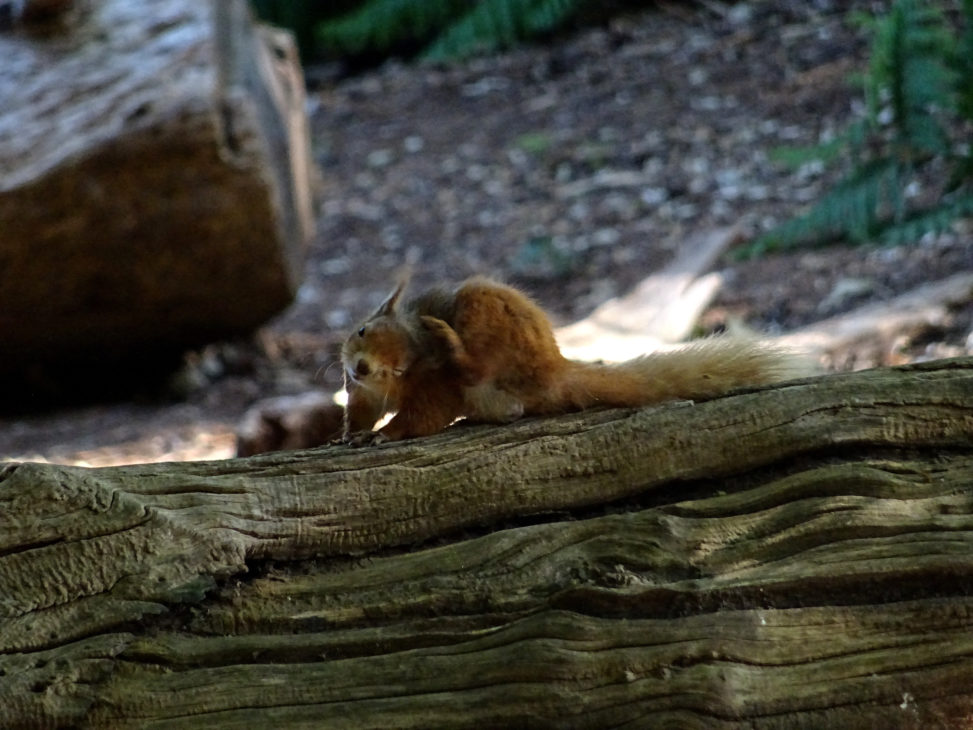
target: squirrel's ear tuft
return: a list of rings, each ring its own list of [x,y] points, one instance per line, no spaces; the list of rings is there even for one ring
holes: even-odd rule
[[[406,286],[406,281],[402,280],[383,302],[376,311],[375,316],[379,316],[390,315],[394,313],[398,301]]]

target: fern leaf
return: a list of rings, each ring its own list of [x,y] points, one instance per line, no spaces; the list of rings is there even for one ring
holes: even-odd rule
[[[955,42],[938,7],[914,0],[896,0],[887,18],[876,24],[869,74],[867,78],[866,93],[873,122],[877,123],[883,103],[887,101],[899,154],[909,157],[919,154],[942,154],[948,151],[948,136],[932,112],[936,107],[948,105],[954,82],[953,72],[945,62]]]
[[[973,216],[973,193],[967,193],[948,202],[943,203],[931,209],[917,213],[898,223],[889,226],[882,231],[879,240],[883,243],[889,245],[898,245],[918,242],[925,235],[929,233],[941,233],[947,231],[955,220],[965,217]]]
[[[444,31],[424,53],[423,58],[427,60],[445,60],[456,59],[508,47],[523,39],[553,30],[562,24],[576,12],[581,0],[480,0],[467,14]]]
[[[434,42],[422,54],[423,59],[439,61],[462,58],[481,53],[488,52],[512,43],[518,36],[515,17],[517,17],[515,6],[521,4],[516,0],[481,0],[468,12],[444,30]]]
[[[319,25],[317,29],[318,42],[323,49],[337,54],[372,52],[387,53],[402,44],[427,41],[468,7],[468,2],[464,0],[369,0],[351,14]]]
[[[957,79],[957,110],[962,117],[973,122],[973,0],[962,0],[962,11],[964,27],[957,43],[954,66]]]
[[[860,167],[826,194],[805,214],[785,222],[759,237],[754,242],[740,250],[738,255],[744,259],[770,252],[787,250],[806,245],[822,245],[840,237],[848,238],[852,243],[863,243],[871,238],[880,227],[879,222],[883,211],[902,209],[899,181],[902,171],[895,161],[882,159]]]
[[[865,87],[869,113],[864,123],[854,125],[840,138],[848,151],[852,172],[803,215],[781,225],[759,238],[741,254],[749,256],[765,251],[780,250],[806,244],[819,244],[842,237],[856,244],[880,237],[885,241],[915,240],[930,230],[940,230],[970,210],[969,184],[973,175],[973,152],[969,145],[953,147],[945,122],[955,123],[958,113],[973,121],[973,0],[961,0],[966,24],[964,35],[955,36],[938,4],[914,0],[894,0],[887,16],[869,24],[872,30],[871,57]],[[950,164],[950,176],[940,187],[941,200],[931,208],[917,213],[910,210],[904,192],[918,169],[934,158]]]
[[[543,0],[535,2],[526,17],[526,26],[533,33],[543,33],[552,31],[560,27],[571,17],[575,14],[581,4],[581,0]]]
[[[867,131],[863,123],[855,123],[850,126],[848,130],[827,141],[813,145],[803,146],[779,146],[770,151],[771,160],[788,168],[795,170],[810,162],[820,162],[826,164],[836,161],[848,148],[859,149],[863,146]]]

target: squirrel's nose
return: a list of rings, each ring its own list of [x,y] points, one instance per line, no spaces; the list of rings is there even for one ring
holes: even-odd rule
[[[368,376],[370,372],[370,368],[367,362],[363,358],[356,363],[355,369],[355,373],[356,377],[362,378]]]

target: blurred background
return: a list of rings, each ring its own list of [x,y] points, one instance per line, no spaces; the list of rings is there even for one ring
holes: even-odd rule
[[[332,2],[252,2],[255,17],[294,33],[303,75],[313,233],[301,244],[300,268],[288,298],[231,336],[203,337],[158,368],[135,369],[111,360],[93,367],[106,388],[40,387],[28,379],[0,417],[0,458],[98,466],[145,461],[226,458],[236,453],[236,430],[268,397],[293,396],[292,407],[324,402],[342,385],[336,351],[345,334],[384,297],[402,266],[412,269],[412,289],[482,273],[516,284],[538,299],[558,326],[569,325],[676,261],[689,242],[714,231],[732,231],[726,248],[704,272],[718,283],[694,324],[693,336],[741,327],[771,335],[834,329],[837,321],[864,321],[861,337],[832,339],[821,351],[822,365],[839,370],[973,354],[973,148],[973,3],[968,0],[815,2],[702,0],[602,3],[562,0],[375,0]],[[44,52],[94,21],[83,3],[39,20],[25,17],[26,3],[2,3],[0,41]],[[0,127],[0,149],[12,149],[30,117]],[[0,197],[12,195],[15,155],[0,155],[10,165]],[[73,120],[53,105],[41,114],[69,127]],[[98,64],[81,43],[74,52],[78,63]],[[161,78],[150,93],[164,99],[169,89]],[[171,193],[143,188],[143,200]],[[4,267],[4,232],[0,226],[0,267]],[[78,236],[96,239],[100,231],[84,228]],[[251,302],[245,289],[229,296]]]

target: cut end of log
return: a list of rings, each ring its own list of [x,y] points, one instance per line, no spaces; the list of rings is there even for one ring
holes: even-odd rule
[[[248,333],[292,302],[300,281],[304,251],[313,233],[310,153],[301,72],[288,36],[256,29],[244,0],[213,3],[166,0],[149,4],[109,0],[92,5],[81,26],[65,41],[0,36],[0,54],[6,61],[0,92],[7,102],[0,111],[0,167],[5,170],[0,198],[0,228],[4,233],[4,279],[0,286],[0,337],[5,345],[0,380],[10,385],[11,396],[27,387],[74,392],[103,363],[106,369],[141,370],[143,363],[212,341]],[[227,13],[233,23],[215,24],[214,13]],[[89,371],[85,378],[69,377],[78,370]]]

